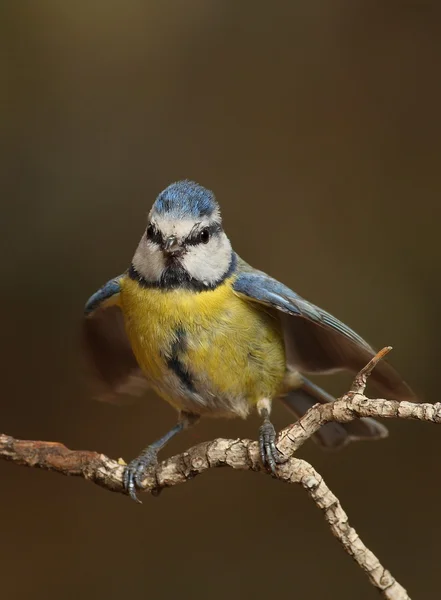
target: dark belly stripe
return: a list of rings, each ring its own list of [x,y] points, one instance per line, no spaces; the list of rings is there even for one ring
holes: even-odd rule
[[[180,329],[175,332],[176,339],[172,345],[170,354],[166,360],[168,368],[173,371],[185,388],[192,393],[196,393],[196,391],[192,377],[190,373],[183,364],[180,359],[180,354],[186,351],[186,335],[184,330]]]

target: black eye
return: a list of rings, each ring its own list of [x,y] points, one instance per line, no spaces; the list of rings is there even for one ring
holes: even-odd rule
[[[205,228],[200,232],[199,237],[199,241],[202,243],[207,244],[210,238],[210,232],[208,228]]]
[[[196,223],[192,230],[185,241],[186,245],[190,245],[207,244],[210,240],[212,236],[217,234],[221,230],[220,226],[211,225],[198,229],[199,223]]]
[[[152,239],[154,235],[154,228],[152,224],[149,224],[148,229],[147,227],[146,235],[148,239]]]

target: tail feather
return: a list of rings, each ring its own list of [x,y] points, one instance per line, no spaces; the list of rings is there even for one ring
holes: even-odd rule
[[[314,434],[313,439],[322,446],[328,449],[337,449],[344,446],[351,441],[361,440],[365,439],[369,440],[380,439],[388,436],[388,431],[386,427],[372,418],[361,418],[347,423],[343,423],[331,422],[324,425]],[[303,377],[303,386],[290,392],[281,399],[284,405],[299,418],[305,414],[314,404],[334,401],[333,397],[325,391],[307,379]]]

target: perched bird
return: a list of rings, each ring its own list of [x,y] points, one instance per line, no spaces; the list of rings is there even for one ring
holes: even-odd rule
[[[194,182],[185,180],[170,185],[157,198],[149,214],[147,227],[134,254],[130,269],[107,283],[88,299],[85,309],[84,331],[87,350],[102,386],[101,397],[111,400],[119,394],[140,394],[149,387],[179,411],[179,421],[168,433],[145,449],[125,470],[125,488],[133,499],[146,471],[157,459],[157,452],[177,433],[203,416],[246,418],[255,407],[263,420],[259,436],[262,461],[274,471],[283,459],[275,444],[276,432],[270,420],[272,400],[279,398],[299,417],[317,402],[328,402],[335,399],[306,378],[305,373],[324,373],[344,369],[356,372],[374,356],[374,350],[349,327],[266,274],[251,267],[235,253],[223,229],[219,207],[212,192]],[[329,448],[338,448],[351,440],[383,438],[388,430],[374,419],[364,418],[348,423],[327,423],[316,433],[316,441]],[[415,395],[393,368],[384,360],[374,369],[371,379],[383,395],[399,400],[416,400]]]

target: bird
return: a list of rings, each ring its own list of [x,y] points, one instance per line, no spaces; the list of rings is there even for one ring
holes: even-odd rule
[[[274,473],[285,459],[276,446],[276,431],[270,417],[273,400],[281,400],[299,419],[314,404],[332,402],[335,398],[311,381],[307,376],[344,370],[358,372],[375,354],[374,349],[348,326],[267,274],[252,267],[238,256],[224,230],[219,205],[213,192],[193,181],[183,180],[171,184],[157,196],[149,213],[146,226],[127,271],[105,283],[85,304],[83,323],[83,342],[101,399],[111,401],[127,395],[139,396],[151,388],[178,411],[177,422],[165,435],[145,448],[140,455],[125,466],[123,481],[126,494],[139,503],[137,493],[148,470],[157,463],[157,454],[171,438],[203,417],[246,417],[255,409],[260,417],[259,446],[262,463]],[[338,449],[353,440],[385,438],[387,428],[372,418],[361,418],[348,423],[327,423],[318,430],[313,439],[325,448]],[[388,361],[381,361],[370,378],[384,396],[398,400],[417,400],[414,393]]]

